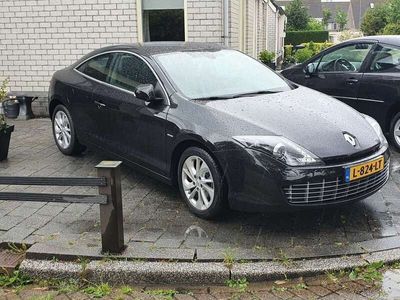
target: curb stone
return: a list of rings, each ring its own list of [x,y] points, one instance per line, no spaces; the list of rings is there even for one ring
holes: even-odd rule
[[[249,281],[263,281],[306,276],[312,276],[345,269],[359,267],[371,262],[382,261],[386,263],[391,263],[400,260],[400,248],[371,254],[358,255],[330,258],[322,258],[306,260],[295,260],[285,264],[275,261],[259,262],[235,263],[230,271],[223,263],[197,262],[190,263],[186,262],[140,262],[111,260],[113,261],[91,261],[84,270],[80,264],[75,262],[59,262],[27,259],[22,262],[20,269],[23,273],[32,277],[41,279],[50,278],[62,279],[69,278],[80,279],[84,273],[85,278],[92,282],[108,282],[112,284],[162,283],[169,284],[223,284],[229,279],[245,278]]]

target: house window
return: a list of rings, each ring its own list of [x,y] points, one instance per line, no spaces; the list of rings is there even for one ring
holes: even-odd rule
[[[184,0],[142,0],[143,39],[145,41],[184,41],[185,39]]]

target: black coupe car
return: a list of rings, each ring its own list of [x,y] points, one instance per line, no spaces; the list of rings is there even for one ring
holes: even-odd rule
[[[322,92],[338,99],[358,110],[376,119],[395,147],[400,151],[400,36],[371,36],[350,40],[334,46],[318,54],[304,63],[282,71],[282,75],[294,82]]]
[[[49,111],[52,118],[55,141],[60,151],[67,155],[80,153],[87,146],[103,150],[133,166],[137,166],[167,183],[177,184],[191,211],[204,218],[214,217],[227,206],[238,210],[259,211],[274,208],[302,208],[344,203],[362,199],[378,191],[387,181],[389,174],[389,153],[387,143],[378,123],[370,117],[361,114],[339,101],[316,91],[290,83],[259,62],[237,51],[212,44],[192,43],[147,43],[107,47],[92,52],[69,67],[55,73],[49,90]]]

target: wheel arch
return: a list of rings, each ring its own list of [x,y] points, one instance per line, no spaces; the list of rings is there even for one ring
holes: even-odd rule
[[[60,100],[58,99],[60,98],[53,98],[49,103],[48,110],[50,119],[52,118],[54,111],[54,110],[57,106],[58,105],[62,105],[66,106],[64,102]]]
[[[173,185],[177,185],[178,178],[178,174],[177,169],[178,169],[179,161],[181,156],[185,150],[191,147],[197,147],[207,152],[215,161],[222,174],[223,169],[221,163],[210,147],[204,142],[200,141],[196,139],[190,138],[179,142],[174,148],[171,155],[170,166],[170,175],[171,181]]]
[[[395,116],[399,113],[400,113],[400,103],[397,103],[388,109],[388,110],[385,121],[385,128],[383,128],[383,131],[386,133],[390,133],[391,129],[392,121]]]

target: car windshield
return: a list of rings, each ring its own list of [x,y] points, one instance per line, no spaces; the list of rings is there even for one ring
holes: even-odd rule
[[[208,100],[248,96],[265,93],[271,93],[291,90],[290,86],[279,76],[262,64],[246,55],[234,50],[220,50],[218,51],[203,51],[175,52],[156,55],[155,59],[167,74],[170,79],[178,90],[187,97],[193,99],[208,99]]]

